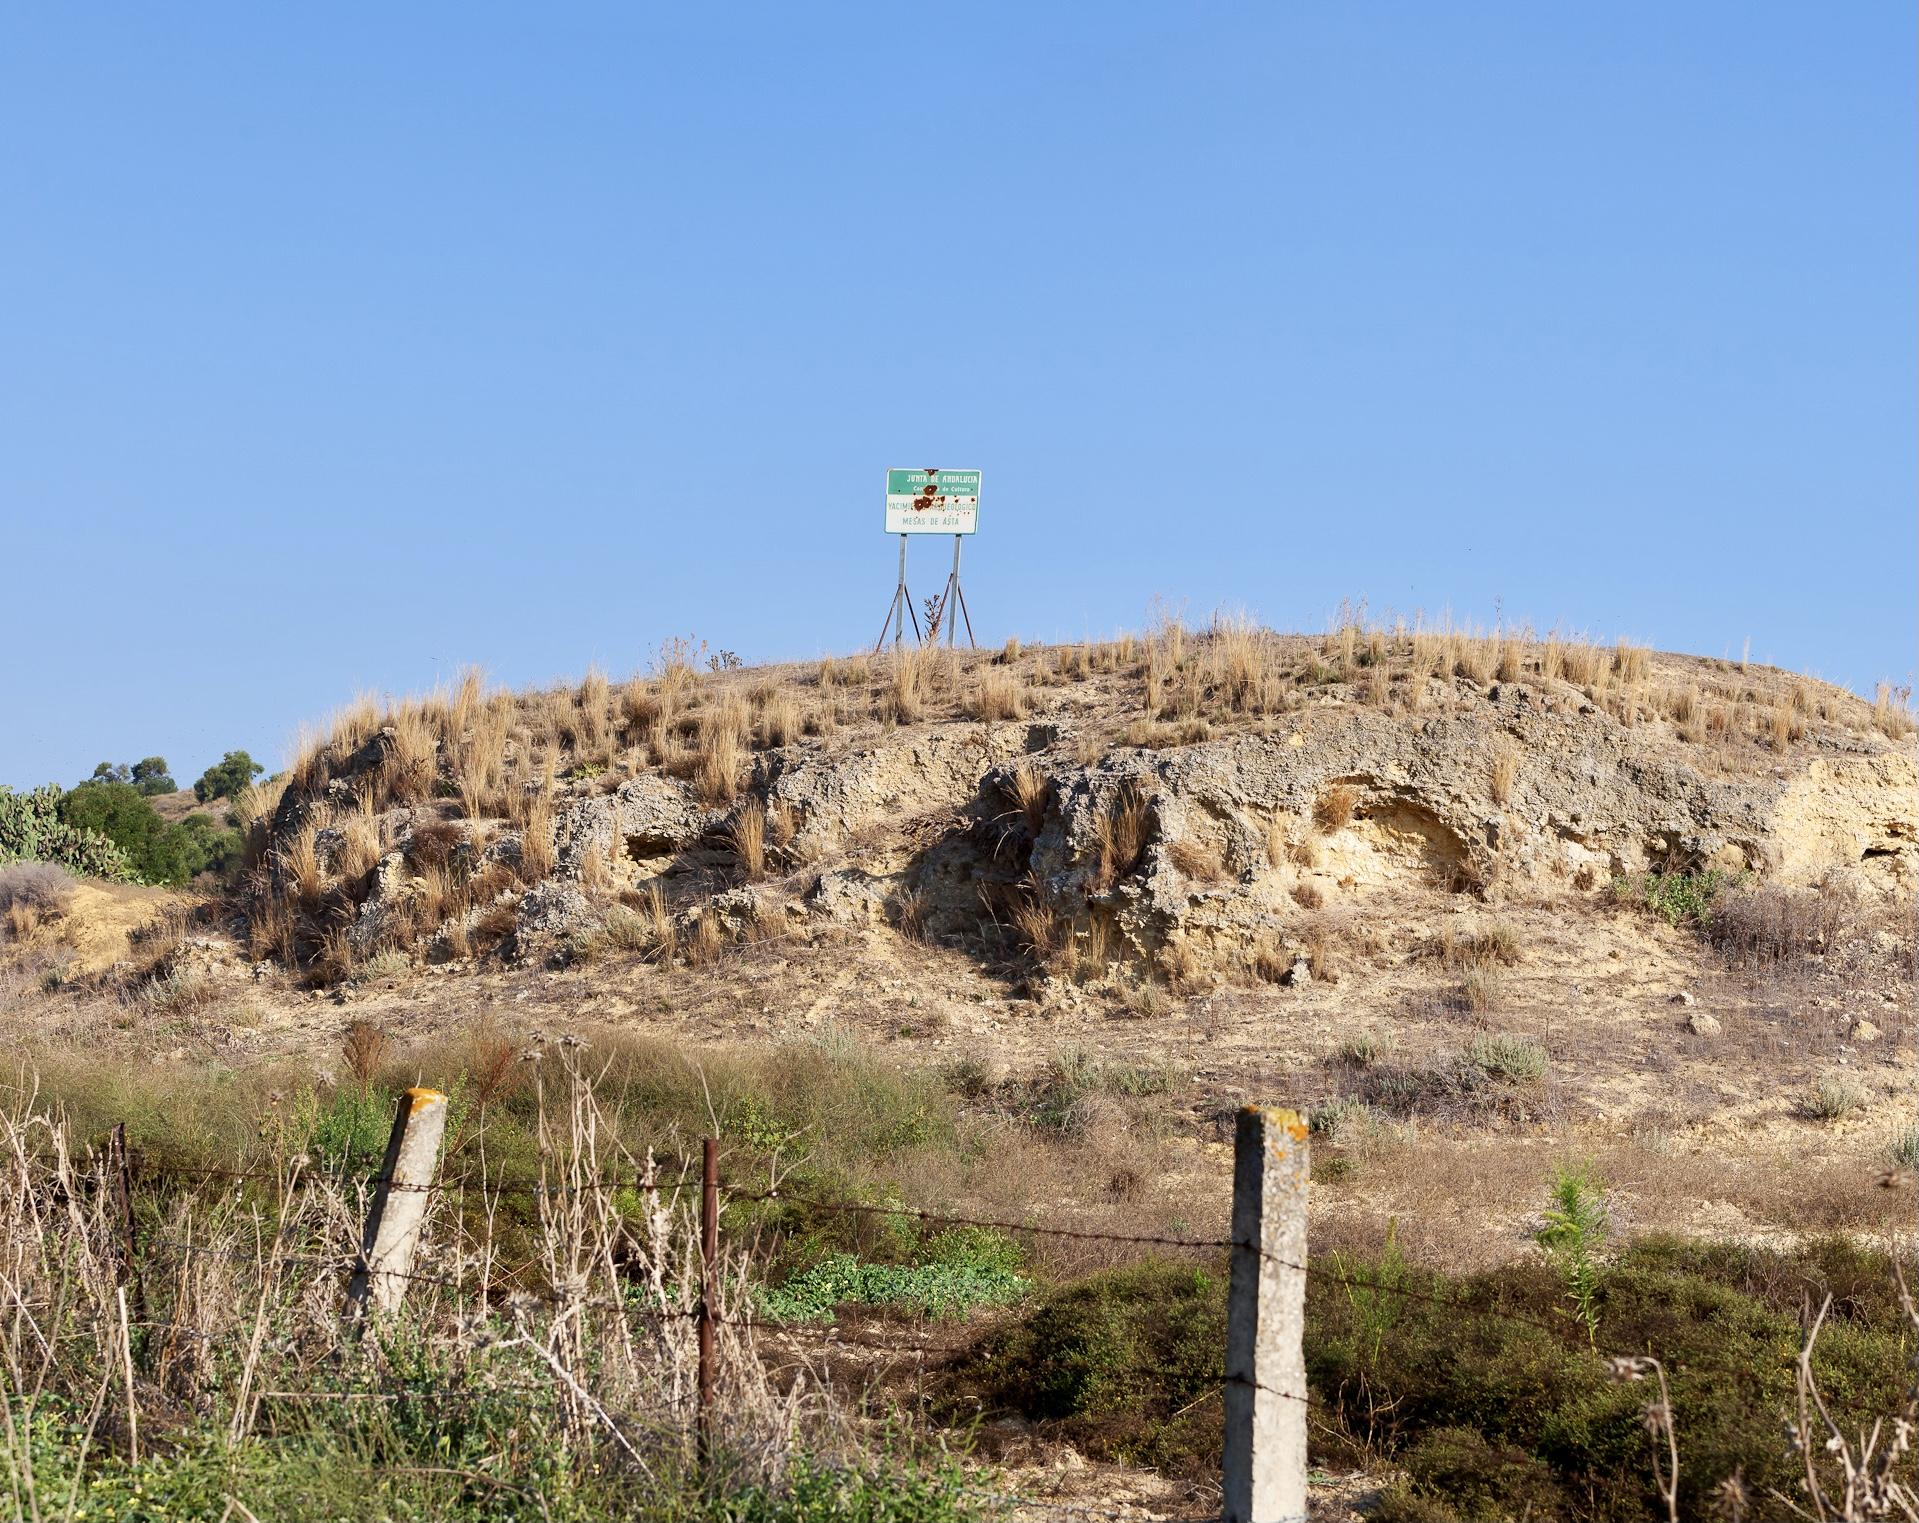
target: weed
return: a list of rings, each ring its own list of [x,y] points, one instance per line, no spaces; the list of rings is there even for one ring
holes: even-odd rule
[[[1588,1167],[1562,1168],[1556,1176],[1537,1240],[1560,1268],[1576,1318],[1585,1330],[1589,1348],[1596,1348],[1596,1335],[1599,1322],[1597,1257],[1609,1232],[1599,1188]]]
[[[1909,1169],[1919,1169],[1919,1124],[1908,1125],[1896,1134],[1886,1150],[1894,1165]]]

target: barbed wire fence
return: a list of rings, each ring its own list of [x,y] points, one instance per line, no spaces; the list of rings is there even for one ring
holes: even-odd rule
[[[231,1183],[286,1189],[295,1169],[186,1167],[135,1157],[123,1123],[110,1134],[102,1178],[110,1189],[118,1272],[130,1301],[129,1325],[188,1342],[202,1334],[192,1324],[147,1313],[146,1279],[193,1257],[225,1259],[263,1271],[309,1271],[315,1281],[344,1280],[343,1319],[349,1338],[368,1318],[400,1309],[409,1287],[422,1286],[498,1311],[543,1303],[574,1317],[588,1309],[693,1334],[698,1352],[691,1440],[700,1465],[714,1460],[718,1334],[768,1339],[765,1359],[793,1344],[820,1356],[848,1350],[913,1358],[958,1357],[979,1349],[979,1332],[935,1340],[922,1327],[856,1327],[728,1310],[719,1291],[723,1264],[718,1236],[722,1204],[790,1206],[811,1213],[911,1221],[926,1227],[985,1229],[1016,1238],[1087,1242],[1230,1256],[1225,1359],[1210,1382],[1225,1410],[1219,1512],[1190,1523],[1305,1523],[1307,1413],[1338,1423],[1342,1411],[1308,1390],[1303,1349],[1305,1291],[1308,1280],[1437,1306],[1464,1320],[1505,1322],[1563,1337],[1567,1327],[1505,1307],[1468,1305],[1458,1297],[1311,1259],[1306,1251],[1307,1127],[1291,1112],[1246,1108],[1237,1125],[1232,1231],[1224,1237],[1117,1231],[938,1211],[910,1204],[830,1199],[802,1191],[721,1188],[717,1139],[704,1139],[699,1177],[651,1178],[612,1173],[559,1181],[436,1168],[445,1100],[429,1090],[403,1096],[379,1172],[352,1180],[368,1197],[358,1250],[326,1253],[275,1238],[246,1251],[162,1229],[139,1230],[135,1207],[141,1185]],[[518,1195],[546,1204],[626,1191],[642,1199],[699,1197],[698,1283],[687,1306],[644,1305],[634,1299],[585,1296],[569,1285],[537,1282],[518,1270],[484,1275],[415,1266],[428,1204],[435,1197],[471,1191],[486,1200]],[[1144,1516],[1142,1505],[1101,1507],[970,1484],[964,1494],[987,1505],[1067,1518],[1126,1520]],[[275,1389],[257,1392],[255,1402],[405,1402],[406,1392]],[[598,1417],[629,1451],[648,1421],[599,1409]],[[1646,1365],[1648,1352],[1595,1347],[1627,1379]],[[1137,1364],[1128,1375],[1191,1381],[1192,1367]],[[433,1395],[448,1404],[477,1398],[449,1387]],[[350,1156],[328,1176],[345,1184],[353,1173]],[[551,1393],[553,1385],[491,1388]],[[554,1362],[555,1383],[574,1378]],[[592,1404],[591,1392],[572,1390],[572,1398]]]

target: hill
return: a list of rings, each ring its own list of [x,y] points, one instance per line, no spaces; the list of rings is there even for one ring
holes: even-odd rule
[[[1250,1098],[1298,1105],[1315,1125],[1314,1251],[1393,1252],[1450,1275],[1532,1264],[1549,1181],[1572,1166],[1598,1181],[1615,1241],[1673,1233],[1798,1254],[1836,1230],[1861,1240],[1904,1229],[1913,1211],[1913,898],[1919,875],[1913,726],[1903,710],[1785,672],[1619,645],[1347,626],[1310,638],[1225,622],[1104,643],[977,652],[927,650],[746,670],[670,645],[642,676],[511,695],[472,677],[420,701],[355,704],[307,739],[287,773],[241,800],[247,864],[227,897],[174,900],[107,966],[83,903],[12,939],[0,1014],[53,1086],[179,1091],[177,1114],[152,1120],[176,1149],[215,1148],[186,1118],[345,1091],[339,1064],[482,1088],[520,1045],[565,1031],[637,1078],[649,1129],[717,1128],[750,1168],[802,1167],[864,1197],[1143,1234],[1223,1231],[1233,1108]],[[1054,1248],[1038,1272],[1068,1278],[1107,1260]]]

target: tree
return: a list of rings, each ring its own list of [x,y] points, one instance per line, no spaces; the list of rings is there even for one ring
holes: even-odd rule
[[[97,765],[89,781],[109,781],[128,782],[130,777],[129,769],[125,763],[116,764],[103,761]]]
[[[166,759],[159,756],[152,756],[135,763],[130,772],[131,780],[143,795],[153,796],[177,791],[177,784],[172,777]]]
[[[264,772],[264,767],[254,761],[245,750],[227,752],[221,762],[209,768],[194,785],[195,797],[203,803],[222,797],[235,798],[256,776]]]

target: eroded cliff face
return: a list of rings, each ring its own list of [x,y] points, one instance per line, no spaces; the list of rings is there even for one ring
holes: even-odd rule
[[[617,887],[724,879],[730,859],[729,828],[744,808],[785,821],[775,859],[804,885],[787,913],[837,921],[911,920],[939,939],[963,939],[1004,923],[1012,905],[1036,902],[1081,935],[1095,928],[1116,955],[1150,958],[1176,942],[1199,956],[1235,956],[1250,938],[1284,928],[1307,906],[1437,890],[1494,898],[1544,885],[1604,892],[1619,874],[1712,868],[1801,886],[1844,868],[1875,892],[1910,896],[1919,880],[1912,749],[1865,742],[1755,772],[1712,775],[1701,754],[1648,726],[1625,727],[1577,694],[1507,684],[1464,711],[1405,717],[1336,704],[1301,713],[1263,731],[1165,749],[1091,749],[1070,723],[956,723],[892,732],[849,751],[803,750],[762,755],[743,801],[726,809],[701,808],[686,784],[652,775],[568,804],[557,814],[555,884],[526,895],[531,931],[563,932],[594,914],[587,898],[564,889],[603,876]],[[1111,839],[1130,807],[1132,841]]]

